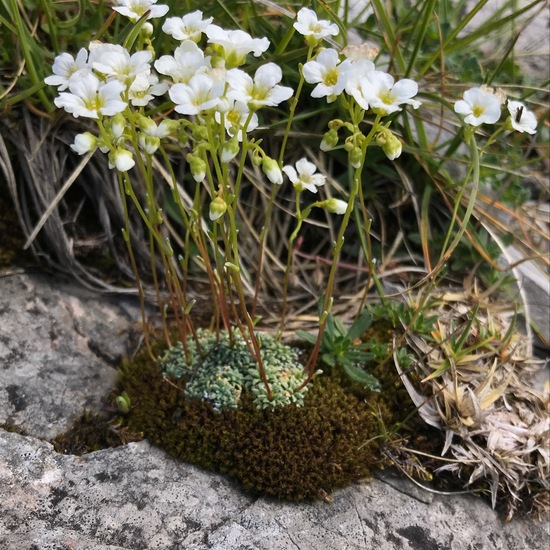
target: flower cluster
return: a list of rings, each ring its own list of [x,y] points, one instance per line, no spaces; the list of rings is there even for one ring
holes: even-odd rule
[[[98,147],[102,152],[108,152],[112,167],[126,171],[136,165],[133,156],[138,151],[153,154],[160,144],[160,140],[172,137],[182,139],[181,128],[191,125],[182,119],[162,122],[159,126],[150,118],[144,116],[143,109],[154,99],[167,93],[174,104],[175,111],[183,115],[214,116],[217,123],[225,128],[229,137],[242,142],[244,133],[254,130],[258,125],[257,111],[263,107],[278,105],[292,96],[293,89],[279,85],[282,75],[281,68],[271,62],[260,66],[253,77],[239,67],[245,63],[249,54],[259,57],[270,46],[267,38],[255,39],[243,31],[227,31],[213,24],[211,18],[203,19],[202,12],[196,11],[181,18],[169,18],[161,28],[180,42],[172,55],[163,55],[153,63],[153,54],[149,49],[131,53],[119,45],[91,43],[88,50],[82,48],[74,59],[69,53],[63,53],[54,60],[53,75],[45,79],[46,83],[58,87],[60,93],[55,100],[56,106],[64,109],[75,117],[86,117],[98,120],[100,134],[96,139],[89,133],[76,136],[73,149],[81,155]],[[134,21],[149,12],[148,17],[161,17],[168,11],[151,0],[126,0],[114,9]],[[205,175],[200,159],[190,161],[195,180],[200,181]],[[238,146],[231,142],[231,148],[225,147],[221,160],[226,162],[235,156]],[[206,55],[204,49],[198,45],[205,36],[211,55]],[[124,113],[115,123],[108,118]]]
[[[342,94],[346,94],[345,105],[357,104],[361,109],[383,117],[401,111],[404,105],[410,105],[416,110],[422,103],[414,98],[418,93],[418,86],[416,82],[407,78],[396,82],[390,74],[376,69],[372,59],[378,51],[363,44],[363,46],[347,46],[340,52],[333,48],[319,49],[316,56],[303,65],[302,74],[305,82],[316,85],[310,95],[315,98],[325,98],[328,103],[336,101]],[[306,42],[312,46],[334,34],[335,28],[326,21],[318,21],[314,12],[303,8],[298,14],[297,21],[294,26],[297,31],[304,35]],[[402,149],[401,142],[389,129],[389,124],[377,128],[376,140],[391,161],[400,156]],[[346,148],[350,154],[350,162],[356,169],[361,165],[363,156],[357,130],[346,142]],[[323,138],[320,149],[327,151],[335,147],[338,143],[337,127],[333,127]]]
[[[464,122],[476,128],[482,124],[493,124],[499,121],[501,117],[501,106],[506,102],[509,115],[505,125],[505,129],[532,134],[536,134],[537,121],[533,112],[529,111],[522,102],[506,99],[506,95],[500,90],[495,91],[491,88],[486,86],[472,88],[465,91],[463,95],[463,99],[456,102],[454,107],[456,114],[464,115]]]
[[[341,60],[338,52],[334,49],[324,49],[318,55],[316,59],[305,64],[303,68],[303,72],[306,83],[317,84],[312,93],[312,97],[327,97],[328,102],[334,101],[343,91],[352,96],[360,107],[365,110],[371,109],[374,113],[388,115],[401,110],[403,105],[409,104],[416,109],[422,104],[413,98],[418,94],[418,86],[416,82],[410,79],[402,79],[396,83],[391,75],[385,72],[376,70],[373,62],[368,59],[354,57]]]
[[[238,243],[240,186],[247,173],[246,162],[250,161],[273,185],[268,212],[274,204],[277,188],[287,176],[295,191],[295,228],[288,240],[288,259],[284,276],[281,332],[284,325],[287,289],[292,265],[293,242],[314,207],[343,217],[333,249],[333,261],[323,302],[324,319],[330,311],[335,274],[347,224],[360,194],[367,150],[372,145],[378,146],[391,161],[402,155],[402,140],[389,128],[399,112],[407,106],[419,109],[418,84],[410,78],[397,79],[375,66],[376,49],[365,46],[349,46],[341,50],[322,46],[324,40],[336,47],[337,25],[320,19],[312,9],[301,8],[293,25],[308,46],[307,60],[301,68],[298,96],[304,82],[313,85],[311,97],[339,103],[346,120],[332,119],[319,147],[326,152],[341,145],[341,133],[348,133],[342,144],[354,173],[346,201],[328,196],[303,207],[300,200],[309,193],[324,195],[327,178],[307,157],[283,166],[284,153],[299,99],[292,88],[282,84],[283,70],[278,64],[263,59],[271,44],[267,38],[255,38],[243,31],[222,29],[198,10],[179,17],[168,17],[160,28],[177,44],[171,54],[157,56],[152,45],[153,25],[148,20],[165,16],[169,8],[152,0],[116,0],[114,11],[138,24],[130,35],[132,47],[94,42],[76,54],[63,53],[54,60],[53,73],[44,82],[59,89],[54,104],[76,118],[83,117],[97,121],[97,135],[87,131],[76,136],[72,148],[80,156],[98,150],[108,155],[109,165],[117,170],[122,201],[128,195],[137,208],[152,238],[171,282],[180,279],[182,265],[184,284],[170,287],[170,305],[181,323],[181,333],[197,333],[189,324],[190,305],[184,291],[191,250],[196,250],[206,273],[217,308],[215,325],[224,327],[233,343],[235,326],[239,326],[245,346],[259,364],[257,375],[251,375],[256,396],[266,389],[262,406],[274,398],[273,387],[289,402],[298,402],[294,392],[302,389],[313,376],[312,370],[305,381],[293,374],[290,388],[286,370],[283,385],[264,368],[252,316],[247,313]],[[156,204],[152,156],[158,154],[167,169],[171,190],[186,232],[184,242],[194,241],[194,247],[185,247],[186,258],[176,260],[162,228],[162,209]],[[471,127],[498,122],[501,115],[502,96],[485,87],[465,91],[463,99],[455,103],[455,109]],[[262,141],[252,134],[260,125],[266,109],[276,107],[288,101],[290,106],[279,160],[270,157],[262,147]],[[184,205],[170,153],[185,150],[188,173],[197,184],[191,209]],[[521,102],[507,101],[510,115],[505,128],[534,134],[536,118]],[[216,371],[216,392],[224,394],[230,401],[237,400],[244,379],[229,380]],[[134,191],[129,171],[136,167],[147,187],[143,204]],[[148,110],[153,102],[169,109],[153,118]],[[237,323],[230,320],[239,316],[236,303],[245,309]],[[254,56],[254,72],[246,64]]]

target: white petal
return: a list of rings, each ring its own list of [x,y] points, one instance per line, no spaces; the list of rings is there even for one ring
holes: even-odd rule
[[[296,183],[299,180],[298,175],[296,171],[293,166],[287,165],[282,168],[282,171],[287,175],[289,179],[292,183]]]
[[[272,88],[281,81],[282,77],[282,70],[277,64],[273,63],[268,63],[260,67],[259,67],[255,74],[254,79],[254,83],[259,86],[267,88]]]
[[[418,92],[418,84],[414,80],[408,79],[402,79],[395,84],[392,89],[392,95],[396,100],[398,102],[414,97]]]
[[[296,168],[299,174],[302,175],[310,176],[315,173],[317,169],[315,165],[307,160],[305,157],[296,162]]]
[[[333,67],[336,66],[339,60],[339,56],[337,50],[330,48],[321,51],[316,59],[321,65]]]
[[[291,87],[278,86],[278,85],[274,87],[269,95],[269,100],[265,103],[271,106],[275,106],[279,104],[284,101],[288,100],[292,95],[294,91]]]
[[[253,80],[248,74],[243,71],[239,69],[232,69],[226,72],[226,80],[229,85],[231,89],[236,90],[244,91],[251,90],[253,86]]]
[[[306,82],[311,83],[317,83],[322,81],[324,73],[324,67],[319,62],[315,61],[311,61],[304,64],[302,69],[302,73]]]
[[[74,74],[69,81],[69,88],[72,93],[85,100],[95,98],[95,96],[99,86],[99,79],[94,75],[88,72],[82,73],[79,72]]]
[[[457,114],[468,115],[472,113],[472,108],[466,101],[462,100],[458,100],[455,104],[454,109]]]

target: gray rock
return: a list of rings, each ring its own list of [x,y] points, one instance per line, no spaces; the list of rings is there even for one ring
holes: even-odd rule
[[[127,351],[136,335],[137,324],[140,314],[135,301],[127,298],[115,300],[81,288],[59,276],[51,277],[41,274],[19,274],[0,276],[0,423],[9,422],[24,428],[30,435],[49,439],[66,429],[72,419],[86,408],[99,409],[103,400],[112,388],[116,377],[116,363]]]
[[[58,455],[50,444],[42,440],[65,428],[73,416],[86,407],[98,407],[111,388],[116,371],[106,358],[118,356],[131,341],[132,328],[140,315],[135,305],[123,306],[107,298],[83,291],[60,278],[26,274],[0,279],[0,407],[1,421],[8,419],[24,425],[33,437],[0,431],[0,548],[8,550],[107,550],[174,549],[356,550],[360,549],[447,550],[515,550],[547,548],[550,526],[519,517],[505,525],[485,500],[469,495],[444,495],[422,492],[409,481],[388,476],[336,492],[332,505],[321,502],[293,504],[247,496],[228,479],[168,458],[165,453],[144,441],[80,456]],[[101,357],[93,352],[94,342],[104,350]]]
[[[94,549],[162,550],[241,549],[290,550],[346,549],[461,550],[517,550],[546,548],[548,528],[521,518],[505,525],[483,500],[470,496],[435,496],[430,504],[415,499],[378,480],[336,492],[333,503],[290,504],[245,496],[225,478],[170,459],[162,451],[142,442],[77,457],[56,454],[49,443],[11,433],[0,432],[0,547],[10,550],[32,549]]]

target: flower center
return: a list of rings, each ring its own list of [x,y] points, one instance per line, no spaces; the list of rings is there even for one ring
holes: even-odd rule
[[[323,83],[327,86],[334,86],[337,84],[339,75],[338,71],[336,68],[332,68],[327,71],[323,77]]]
[[[475,105],[472,110],[474,117],[478,118],[484,114],[484,109],[483,107],[479,105]]]
[[[104,107],[103,106],[103,102],[100,97],[97,95],[95,96],[85,100],[85,104],[87,109],[90,111],[95,111],[99,112],[100,108]]]
[[[140,17],[146,12],[148,8],[145,6],[140,4],[140,2],[133,2],[130,7],[130,8],[132,12]]]
[[[228,113],[226,117],[228,122],[232,125],[234,126],[238,126],[240,122],[241,117],[240,113],[234,110]]]
[[[268,95],[270,91],[269,89],[264,87],[254,86],[251,96],[253,101],[261,101],[265,100]]]
[[[384,104],[391,105],[394,103],[394,99],[392,96],[391,91],[384,91],[379,94],[379,98]]]

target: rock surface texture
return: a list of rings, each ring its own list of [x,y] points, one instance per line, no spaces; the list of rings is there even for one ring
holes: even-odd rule
[[[0,423],[11,423],[22,428],[30,435],[50,439],[67,428],[73,418],[86,409],[97,410],[113,386],[116,376],[116,363],[123,355],[127,355],[133,338],[137,333],[140,311],[133,300],[113,300],[85,290],[60,277],[51,278],[45,275],[16,274],[0,277]]]
[[[144,442],[92,453],[81,458],[56,454],[50,445],[36,439],[3,432],[0,449],[0,547],[12,550],[28,549],[129,550],[185,549],[346,550],[374,549],[453,550],[517,550],[546,548],[547,536],[542,525],[521,519],[504,525],[483,500],[470,496],[435,496],[430,503],[416,500],[380,480],[338,492],[333,503],[289,504],[247,497],[224,478],[169,459],[163,452]]]
[[[100,409],[114,382],[116,359],[131,349],[140,311],[131,300],[114,300],[84,291],[61,278],[42,275],[17,274],[0,278],[0,420],[24,427],[28,437],[0,430],[0,548],[8,550],[207,549],[325,550],[385,549],[422,550],[518,550],[547,548],[550,526],[519,517],[506,525],[484,500],[468,495],[438,495],[420,490],[410,483],[387,475],[360,486],[349,487],[334,494],[334,503],[289,504],[245,495],[228,479],[173,460],[145,441],[91,453],[81,457],[57,454],[46,440],[67,428],[72,418],[85,408]]]

